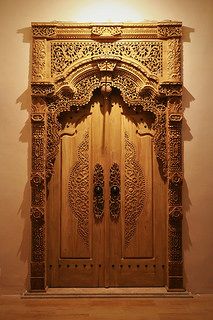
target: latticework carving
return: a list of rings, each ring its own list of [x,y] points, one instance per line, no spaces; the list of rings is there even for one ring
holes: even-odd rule
[[[36,23],[32,25],[33,35],[32,58],[32,95],[33,99],[31,119],[32,123],[32,177],[31,181],[32,193],[31,217],[32,223],[32,254],[31,289],[45,289],[45,271],[42,267],[45,259],[45,210],[47,198],[46,185],[54,172],[54,163],[58,150],[61,128],[59,120],[61,112],[77,112],[90,101],[94,91],[107,85],[120,91],[124,101],[136,114],[142,111],[150,111],[154,116],[155,120],[152,127],[152,131],[155,153],[160,165],[162,176],[167,184],[168,190],[168,287],[175,289],[183,288],[182,271],[181,227],[182,211],[182,181],[183,177],[182,154],[182,138],[181,127],[182,121],[181,40],[182,28],[180,22],[165,21],[165,22],[142,24],[111,24],[104,25],[57,23]],[[137,220],[143,210],[147,184],[144,179],[143,171],[135,157],[134,146],[125,134],[126,159],[125,164],[125,178],[134,190],[133,196],[125,200],[126,204],[125,215],[126,230],[125,241],[126,247],[130,242],[136,230]],[[72,190],[74,197],[68,196],[73,213],[78,221],[78,232],[84,243],[88,247],[88,212],[87,208],[88,184],[84,186],[87,192],[80,194],[83,198],[82,204],[74,208],[74,198],[80,197],[70,179],[68,190]],[[75,165],[76,171],[80,169],[86,180],[89,176],[87,143],[89,138],[86,134],[78,152],[78,159]],[[73,166],[70,174],[75,178]],[[136,200],[139,209],[135,209]],[[130,176],[130,168],[134,175]],[[73,179],[73,183],[77,183],[77,179]],[[82,208],[84,202],[86,207]],[[81,209],[81,219],[79,213]]]
[[[121,184],[120,169],[118,164],[114,162],[110,169],[110,181],[109,185],[110,189],[110,214],[113,219],[117,219],[119,217],[121,208],[121,202],[120,204],[121,197],[120,192]]]
[[[77,162],[73,165],[70,171],[69,181],[68,186],[68,197],[69,205],[71,209],[71,212],[77,220],[77,231],[83,242],[88,248],[89,244],[89,134],[90,133],[86,132],[83,139],[78,148],[78,153],[77,151],[78,157]]]
[[[162,71],[162,43],[158,41],[159,42],[134,42],[102,43],[89,41],[85,42],[75,42],[53,42],[51,46],[51,58],[52,62],[51,66],[52,76],[56,76],[61,74],[64,70],[71,66],[78,61],[83,60],[106,57],[115,58],[129,59],[133,59],[135,63],[139,63],[147,68],[152,73],[156,75],[161,75]]]
[[[128,246],[135,233],[137,224],[137,220],[138,220],[143,211],[144,204],[146,195],[146,189],[145,178],[141,167],[136,157],[136,150],[134,144],[130,141],[129,136],[127,132],[125,132],[125,197],[124,195],[125,201],[124,205],[125,217],[125,231],[124,238],[125,246]]]

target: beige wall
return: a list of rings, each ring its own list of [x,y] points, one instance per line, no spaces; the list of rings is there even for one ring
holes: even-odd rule
[[[185,117],[183,134],[185,159],[184,210],[184,232],[185,282],[187,289],[193,292],[213,292],[213,199],[212,184],[213,148],[212,144],[213,135],[212,124],[213,114],[211,73],[213,73],[213,39],[212,35],[213,25],[213,0],[133,0],[107,1],[104,9],[100,9],[101,1],[47,0],[22,0],[16,1],[9,0],[0,2],[0,40],[1,45],[0,74],[0,92],[1,111],[0,126],[0,170],[1,174],[0,193],[0,287],[3,292],[13,293],[20,292],[25,288],[27,283],[28,263],[30,247],[29,194],[29,165],[30,135],[29,113],[30,105],[29,77],[30,37],[30,21],[102,21],[106,20],[129,21],[158,20],[170,19],[182,21],[185,26],[183,52],[184,68],[184,84],[185,88],[184,97]],[[113,2],[115,8],[110,11]]]

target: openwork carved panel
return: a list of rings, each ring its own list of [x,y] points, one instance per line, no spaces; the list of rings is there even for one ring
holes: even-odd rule
[[[128,246],[135,233],[138,219],[141,214],[142,214],[146,195],[146,191],[145,178],[141,167],[136,158],[136,152],[134,144],[130,141],[129,136],[127,132],[125,132],[125,201],[124,205],[125,209],[125,232],[124,239],[126,248]]]
[[[109,185],[110,189],[110,214],[112,219],[116,219],[119,217],[121,208],[121,202],[120,204],[121,198],[120,192],[121,184],[120,169],[118,164],[114,162],[110,169],[110,181]]]
[[[104,212],[104,171],[102,165],[98,164],[96,164],[94,168],[93,181],[93,206],[94,216],[96,220],[97,221],[98,221],[102,220]]]
[[[62,129],[60,122],[60,116],[62,112],[79,112],[89,103],[95,90],[106,88],[119,91],[126,105],[138,115],[142,111],[148,111],[152,113],[155,119],[152,126],[152,131],[155,155],[158,161],[161,175],[168,190],[168,228],[167,232],[168,240],[168,287],[176,290],[183,288],[182,233],[182,184],[183,176],[182,153],[182,103],[181,46],[182,24],[178,22],[165,21],[156,23],[122,24],[73,24],[56,22],[52,23],[32,23],[33,42],[32,47],[32,112],[31,116],[32,128],[32,163],[31,186],[32,255],[31,268],[31,290],[44,290],[46,285],[46,272],[44,267],[46,256],[45,240],[46,236],[46,209],[49,184],[54,173],[54,164],[59,148],[60,136]],[[88,218],[89,206],[88,202],[89,186],[89,137],[87,132],[84,136],[83,140],[78,149],[78,158],[76,164],[71,169],[68,190],[68,199],[71,210],[78,223],[78,232],[84,244],[88,247]],[[142,213],[146,194],[146,185],[144,175],[135,154],[135,148],[126,132],[125,137],[125,187],[130,191],[125,196],[125,243],[127,247],[135,233],[137,220]],[[120,179],[119,169],[115,163],[111,169],[111,179],[117,187]],[[111,216],[116,216],[120,208],[119,199],[116,203],[111,199]],[[94,182],[104,174],[102,170],[98,165],[93,173]],[[79,182],[84,187],[79,195]]]
[[[77,220],[77,230],[79,235],[83,241],[86,246],[89,246],[89,134],[90,133],[86,132],[82,142],[81,143],[78,148],[78,157],[77,161],[71,169],[70,171],[70,175],[68,189],[68,199],[72,214],[74,215]]]
[[[99,58],[98,59],[106,57],[124,59],[132,59],[135,63],[139,63],[146,67],[152,74],[157,75],[162,75],[162,43],[158,41],[154,42],[126,42],[110,43],[88,42],[88,41],[84,43],[80,42],[53,42],[51,46],[51,58],[52,62],[51,69],[52,76],[57,76],[64,72],[64,70],[71,66],[75,63],[81,60],[86,60],[90,59]]]

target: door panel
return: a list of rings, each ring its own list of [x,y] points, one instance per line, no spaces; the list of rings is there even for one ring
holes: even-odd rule
[[[126,106],[118,93],[113,93],[109,99],[105,99],[100,95],[95,96],[88,107],[77,114],[66,113],[61,119],[62,126],[60,152],[55,164],[56,173],[50,183],[48,200],[50,225],[49,232],[49,267],[49,282],[50,286],[74,287],[129,286],[159,286],[164,285],[166,271],[164,266],[166,247],[165,226],[165,186],[160,176],[153,148],[153,133],[151,127],[152,117],[144,112],[137,114]],[[56,243],[55,248],[52,241]]]

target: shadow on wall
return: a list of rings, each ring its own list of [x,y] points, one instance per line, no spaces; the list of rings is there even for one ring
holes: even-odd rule
[[[28,145],[27,175],[28,175],[23,197],[23,200],[21,204],[17,214],[21,216],[24,221],[24,225],[22,241],[17,254],[23,262],[27,262],[28,268],[28,273],[25,280],[25,288],[29,288],[29,278],[30,256],[30,252],[31,236],[30,232],[31,228],[30,217],[30,184],[31,162],[31,125],[30,121],[31,101],[30,78],[32,66],[31,65],[32,40],[31,37],[31,28],[18,29],[17,33],[23,34],[23,42],[30,44],[29,60],[28,87],[25,91],[21,96],[17,98],[16,103],[20,105],[20,110],[27,110],[29,115],[24,127],[23,128],[20,133],[19,141],[23,143],[27,143]]]

